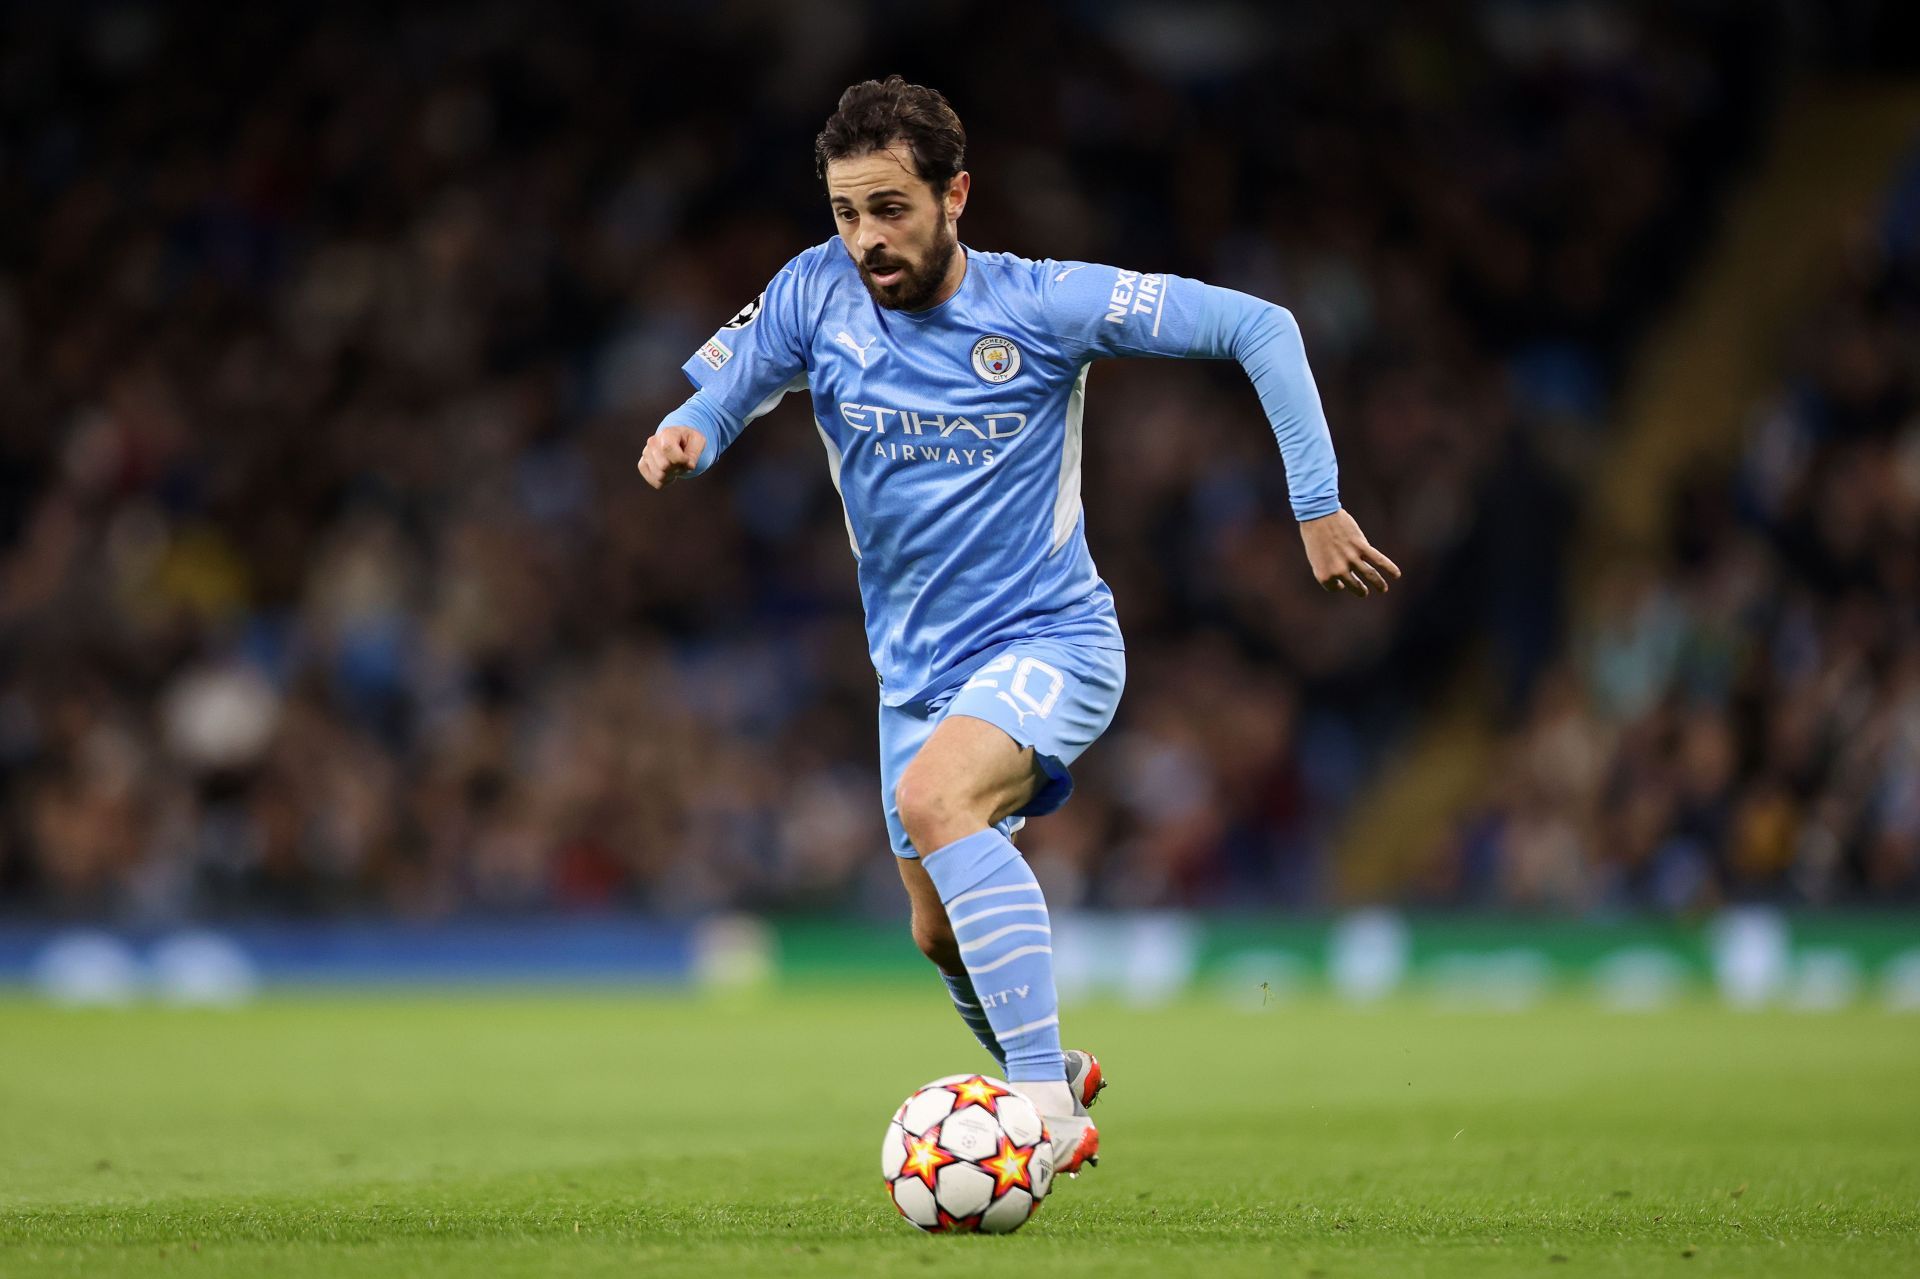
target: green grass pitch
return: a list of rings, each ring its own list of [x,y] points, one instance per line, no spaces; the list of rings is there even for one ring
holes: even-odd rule
[[[1115,1083],[1102,1104],[1103,1167],[1060,1187],[1027,1229],[1009,1238],[923,1237],[897,1218],[881,1191],[876,1149],[889,1111],[919,1082],[983,1061],[930,978],[925,991],[786,992],[725,1001],[660,995],[283,996],[240,1011],[63,1012],[23,1001],[0,1001],[0,1276],[570,1275],[1097,1276],[1901,1275],[1920,1274],[1920,1018],[1866,1009],[1818,1016],[1689,1008],[1635,1016],[1564,1003],[1522,1014],[1437,1012],[1412,1003],[1360,1010],[1309,1001],[1241,1011],[1199,1001],[1143,1012],[1108,1006],[1070,1011],[1070,1041],[1099,1051]]]

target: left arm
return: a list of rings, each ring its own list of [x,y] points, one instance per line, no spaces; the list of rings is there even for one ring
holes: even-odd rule
[[[1280,448],[1287,475],[1290,500],[1314,574],[1325,590],[1365,594],[1388,590],[1388,579],[1401,576],[1393,562],[1372,546],[1339,501],[1337,460],[1295,318],[1284,308],[1249,295],[1176,276],[1135,273],[1104,266],[1046,265],[1046,305],[1060,332],[1076,340],[1085,358],[1135,356],[1237,360],[1252,380]]]

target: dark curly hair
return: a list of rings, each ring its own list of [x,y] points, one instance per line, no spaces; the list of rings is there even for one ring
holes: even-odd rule
[[[886,150],[897,141],[905,141],[916,173],[940,195],[964,166],[965,131],[955,111],[938,91],[908,82],[896,74],[881,80],[862,81],[846,89],[815,143],[818,174],[825,181],[828,163]]]

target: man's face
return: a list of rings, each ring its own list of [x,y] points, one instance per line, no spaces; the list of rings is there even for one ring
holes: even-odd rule
[[[958,281],[951,278],[956,264],[957,240],[953,225],[964,209],[969,182],[967,173],[959,173],[941,197],[913,169],[910,154],[902,144],[888,150],[828,163],[827,176],[829,199],[838,230],[872,297],[883,307],[910,311],[924,309],[946,298]]]

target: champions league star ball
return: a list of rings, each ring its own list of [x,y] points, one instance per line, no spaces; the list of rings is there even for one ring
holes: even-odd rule
[[[954,1075],[935,1080],[916,1091],[899,1107],[886,1129],[880,1161],[889,1196],[900,1213],[915,1226],[929,1232],[1009,1233],[1024,1224],[1047,1194],[1053,1175],[1051,1150],[1043,1123],[1033,1104],[999,1080],[978,1075]]]

